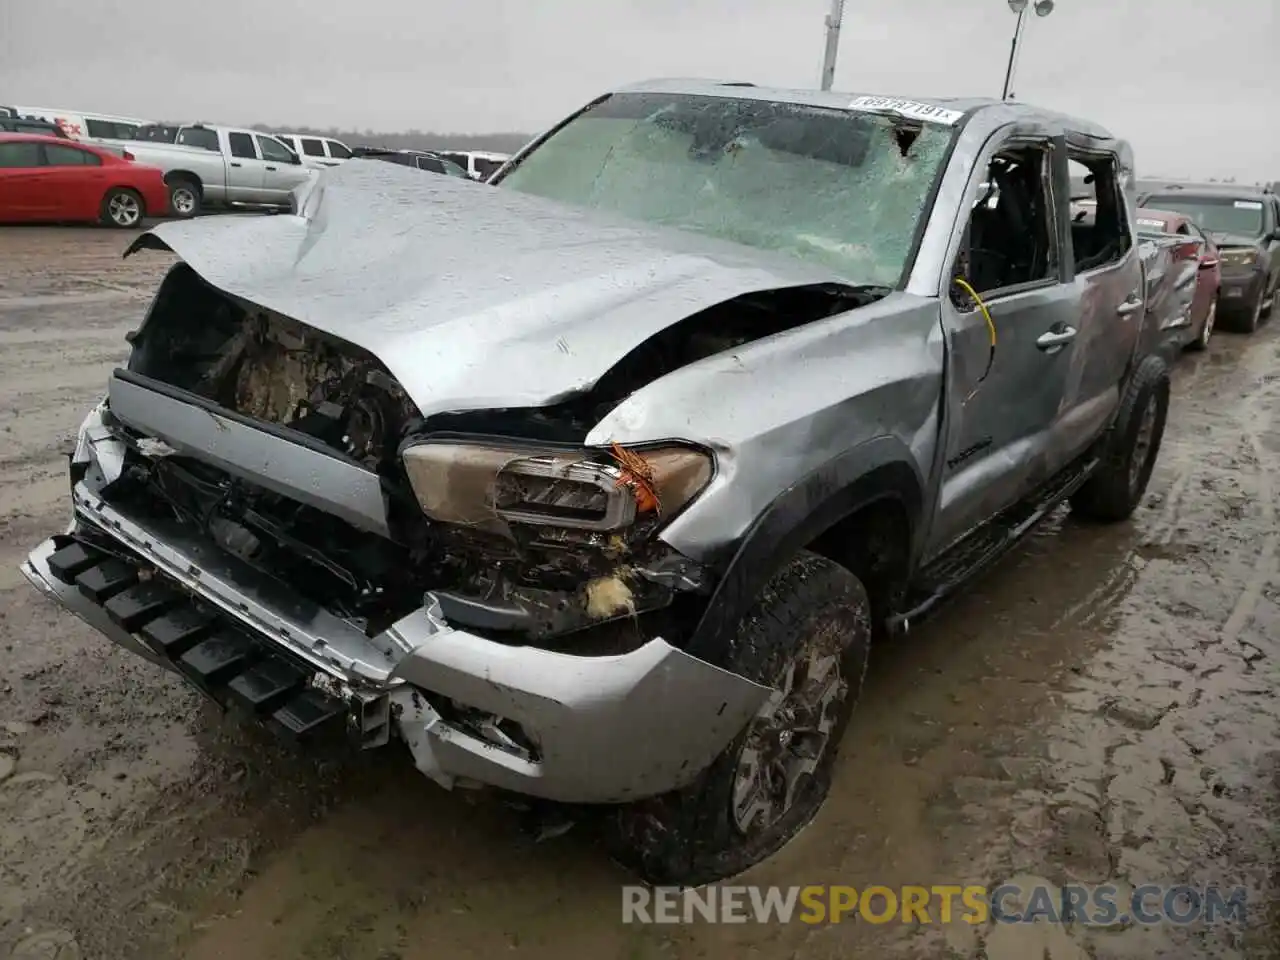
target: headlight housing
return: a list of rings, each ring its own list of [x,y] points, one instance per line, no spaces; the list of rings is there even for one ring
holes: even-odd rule
[[[1237,249],[1225,249],[1220,251],[1220,260],[1223,266],[1243,268],[1252,267],[1257,261],[1257,251],[1249,248],[1241,248]]]
[[[647,448],[613,447],[607,449],[551,450],[489,442],[448,440],[412,444],[403,451],[403,462],[411,486],[424,513],[433,520],[506,534],[511,523],[538,525],[602,533],[620,531],[644,519],[664,519],[680,511],[706,487],[715,471],[711,453],[687,445],[669,444]]]

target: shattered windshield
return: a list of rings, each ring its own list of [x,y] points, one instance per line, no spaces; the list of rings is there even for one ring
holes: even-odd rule
[[[954,128],[843,110],[736,98],[650,93],[616,94],[586,110],[532,151],[499,181],[501,186],[660,225],[683,229],[819,263],[856,282],[895,287],[906,269],[913,238],[947,154]]]

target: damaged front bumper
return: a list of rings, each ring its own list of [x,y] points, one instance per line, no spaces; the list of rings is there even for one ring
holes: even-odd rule
[[[768,697],[769,690],[652,637],[625,654],[584,656],[498,642],[449,626],[431,592],[423,606],[372,637],[176,524],[136,516],[104,500],[98,493],[118,469],[123,451],[97,410],[86,420],[72,464],[74,520],[67,533],[37,546],[22,566],[30,583],[127,650],[174,670],[222,705],[241,709],[286,735],[306,737],[341,726],[364,747],[379,746],[396,735],[407,744],[420,771],[443,785],[479,783],[545,799],[586,803],[620,802],[655,795],[688,783],[737,735]]]

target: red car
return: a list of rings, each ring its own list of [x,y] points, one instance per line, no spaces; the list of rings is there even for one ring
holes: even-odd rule
[[[1141,235],[1175,235],[1188,237],[1188,242],[1175,253],[1187,259],[1198,259],[1198,274],[1191,310],[1190,338],[1184,345],[1201,350],[1207,347],[1216,319],[1221,278],[1219,251],[1214,241],[1185,214],[1141,207],[1138,211],[1137,232]]]
[[[87,144],[40,135],[0,133],[0,223],[73,221],[98,222],[121,228],[137,228],[145,216],[162,216],[168,212],[168,191],[159,168],[133,162],[127,151],[123,157]]]

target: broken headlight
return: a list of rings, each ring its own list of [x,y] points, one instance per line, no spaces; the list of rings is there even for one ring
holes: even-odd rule
[[[670,445],[643,450],[614,446],[606,450],[546,450],[451,441],[416,444],[405,449],[402,460],[417,499],[427,516],[437,521],[502,532],[510,522],[602,532],[621,530],[645,516],[666,517],[675,514],[703,490],[714,474],[711,454],[691,447]]]

